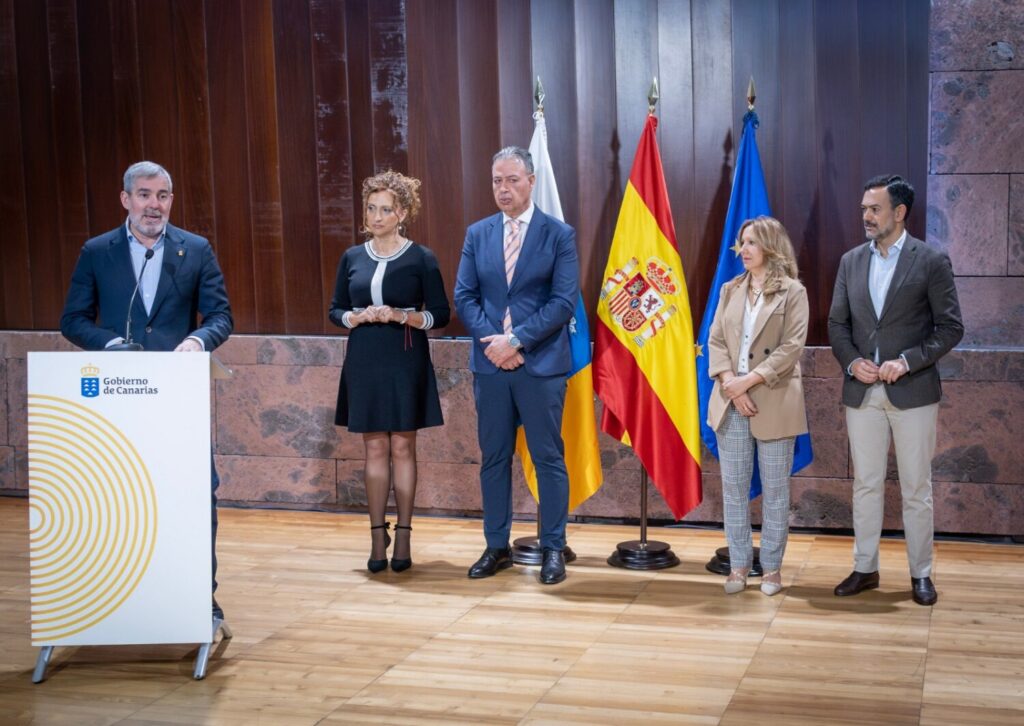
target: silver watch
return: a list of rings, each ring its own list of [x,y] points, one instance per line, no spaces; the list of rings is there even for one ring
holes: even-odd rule
[[[521,341],[519,339],[512,331],[508,335],[508,341],[510,345],[514,348],[518,349],[522,347]]]

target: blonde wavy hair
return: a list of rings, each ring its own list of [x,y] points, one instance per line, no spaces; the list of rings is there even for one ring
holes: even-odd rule
[[[741,226],[738,233],[735,248],[738,253],[745,230],[751,228],[753,236],[762,251],[768,271],[763,289],[766,297],[780,291],[784,278],[798,279],[798,268],[792,243],[784,227],[777,219],[767,216],[760,216],[746,220]],[[739,283],[749,273],[745,271],[734,280]]]
[[[408,214],[400,226],[400,231],[404,236],[406,227],[417,215],[421,206],[419,191],[421,184],[420,180],[392,170],[388,170],[374,175],[364,180],[362,184],[363,227],[360,231],[367,236],[371,236],[366,224],[366,213],[369,196],[375,193],[386,191],[391,193],[395,201],[396,206]]]

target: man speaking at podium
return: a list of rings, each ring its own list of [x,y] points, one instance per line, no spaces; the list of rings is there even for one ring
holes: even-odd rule
[[[163,166],[144,160],[129,167],[125,173],[120,200],[128,215],[124,225],[85,242],[72,277],[61,321],[61,331],[66,338],[84,350],[133,350],[189,352],[211,351],[223,343],[232,332],[233,321],[222,274],[208,240],[171,225],[168,221],[173,199],[171,176]],[[217,473],[211,460],[212,586],[216,591]],[[214,598],[212,605],[214,617],[223,618],[223,612]]]

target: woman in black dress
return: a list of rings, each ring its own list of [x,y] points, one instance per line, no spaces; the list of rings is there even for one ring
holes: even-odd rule
[[[341,375],[335,423],[363,435],[366,459],[364,478],[372,533],[372,551],[366,567],[373,573],[387,568],[388,524],[385,520],[389,491],[394,488],[398,517],[391,568],[397,572],[411,567],[410,532],[417,478],[416,430],[444,424],[425,330],[444,327],[449,321],[450,309],[438,263],[432,251],[405,238],[405,225],[415,217],[420,207],[419,180],[389,170],[364,180],[362,188],[366,242],[346,251],[339,264],[329,315],[332,322],[350,331]]]

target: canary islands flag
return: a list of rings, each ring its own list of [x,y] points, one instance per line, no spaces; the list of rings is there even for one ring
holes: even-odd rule
[[[572,364],[568,377],[562,424],[565,459],[569,482],[569,510],[575,509],[600,488],[603,481],[594,412],[594,393],[592,375],[589,326],[581,294],[570,324],[570,344]],[[533,160],[536,180],[532,196],[535,204],[548,215],[564,221],[562,210],[548,149],[545,118],[541,112],[534,114],[535,128],[529,150]],[[524,428],[520,425],[517,432],[516,449],[522,463],[527,484],[535,499],[538,495],[536,470],[526,444]]]
[[[604,404],[601,429],[632,447],[677,520],[701,503],[700,435],[692,316],[656,138],[657,119],[652,113],[647,119],[635,157],[619,215],[599,296],[594,366],[595,391]]]

